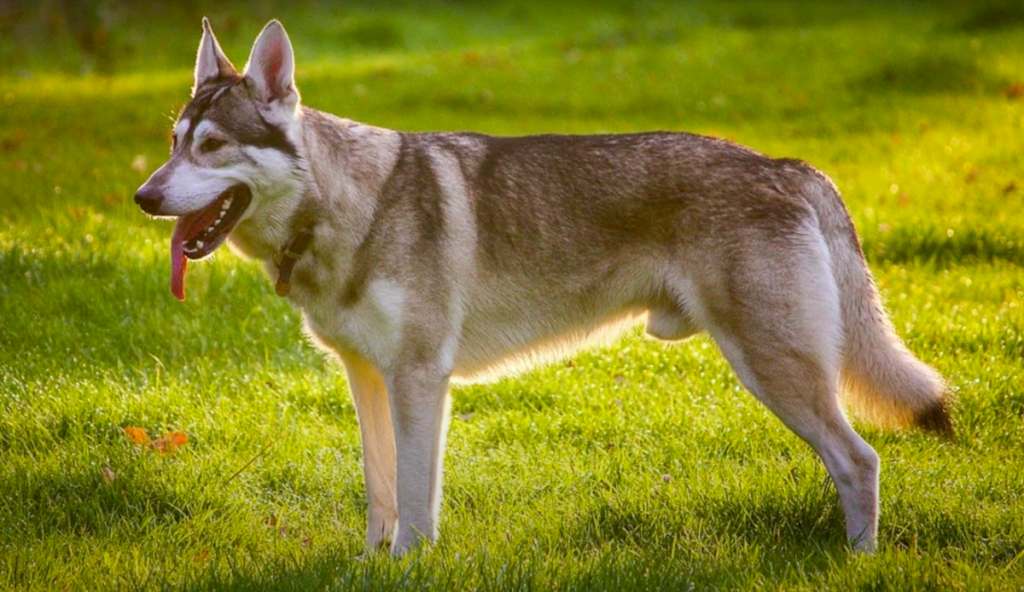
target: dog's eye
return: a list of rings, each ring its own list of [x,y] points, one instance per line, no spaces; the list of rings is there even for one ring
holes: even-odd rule
[[[200,146],[200,151],[204,153],[212,152],[220,148],[225,145],[225,141],[213,138],[206,138]]]

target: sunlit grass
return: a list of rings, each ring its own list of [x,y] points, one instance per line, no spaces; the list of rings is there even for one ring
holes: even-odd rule
[[[728,589],[1016,589],[1024,585],[1024,363],[1024,101],[1014,87],[1024,81],[1024,27],[1014,6],[907,3],[609,3],[583,8],[567,3],[351,5],[264,2],[249,10],[231,4],[206,10],[231,58],[240,66],[259,27],[271,16],[282,18],[296,45],[299,87],[307,104],[362,121],[408,130],[465,129],[500,134],[685,130],[733,138],[772,155],[804,158],[831,174],[844,194],[897,328],[917,354],[944,373],[957,397],[957,437],[948,441],[857,426],[883,457],[880,553],[870,558],[849,555],[835,493],[818,458],[743,390],[707,337],[668,347],[633,332],[617,343],[499,383],[455,388],[441,544],[405,560],[361,555],[365,503],[357,426],[342,372],[303,340],[297,313],[277,298],[258,266],[224,251],[189,272],[189,301],[179,304],[168,292],[170,223],[150,220],[130,202],[135,189],[166,155],[170,120],[187,98],[202,9],[143,7],[130,13],[111,3],[109,53],[83,57],[67,29],[29,16],[3,29],[11,43],[0,44],[0,451],[0,586],[27,589]],[[187,432],[190,441],[171,456],[130,444],[122,428]]]

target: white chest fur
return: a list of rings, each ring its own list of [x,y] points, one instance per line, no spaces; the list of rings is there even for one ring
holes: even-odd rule
[[[392,367],[402,341],[402,331],[407,296],[404,288],[396,282],[382,278],[371,281],[362,297],[351,306],[338,306],[339,297],[336,291],[331,290],[299,295],[296,299],[303,311],[306,328],[316,342],[330,350],[342,349],[352,351],[359,354],[381,369]]]

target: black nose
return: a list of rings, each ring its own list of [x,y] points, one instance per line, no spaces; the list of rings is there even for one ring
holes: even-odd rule
[[[142,186],[135,195],[134,200],[144,212],[151,214],[158,214],[163,200],[162,192],[158,189]]]

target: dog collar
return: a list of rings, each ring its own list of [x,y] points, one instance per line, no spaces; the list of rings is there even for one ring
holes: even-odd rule
[[[285,247],[275,255],[274,262],[278,269],[278,278],[275,287],[277,295],[283,298],[289,294],[291,287],[290,278],[294,265],[308,248],[314,235],[312,229],[306,228],[299,231]]]

